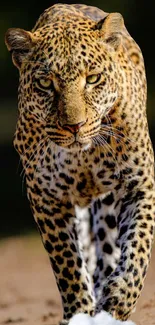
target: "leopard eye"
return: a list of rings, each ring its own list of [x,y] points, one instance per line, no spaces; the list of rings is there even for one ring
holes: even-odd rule
[[[47,89],[51,89],[53,85],[53,84],[52,80],[44,78],[39,78],[41,79],[37,79],[37,84],[40,88]]]
[[[99,81],[101,78],[101,74],[94,74],[87,76],[86,81],[88,84],[94,84],[98,82],[99,82]]]

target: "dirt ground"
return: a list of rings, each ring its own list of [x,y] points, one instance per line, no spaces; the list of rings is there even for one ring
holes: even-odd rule
[[[10,324],[21,325],[57,325],[62,315],[61,303],[59,295],[51,269],[48,257],[42,245],[39,235],[31,235],[29,236],[10,238],[0,241],[0,325]],[[155,325],[155,248],[152,255],[152,261],[150,265],[142,295],[141,296],[137,305],[136,311],[131,318],[138,325]]]

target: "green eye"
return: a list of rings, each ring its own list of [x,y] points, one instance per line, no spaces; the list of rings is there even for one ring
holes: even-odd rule
[[[37,84],[40,88],[47,89],[51,89],[53,85],[53,83],[51,79],[39,78],[41,79],[37,79]]]
[[[86,81],[88,84],[94,84],[98,82],[101,78],[101,74],[94,74],[87,76]]]

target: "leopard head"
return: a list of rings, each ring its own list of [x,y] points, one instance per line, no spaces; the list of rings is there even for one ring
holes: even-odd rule
[[[57,146],[72,150],[86,149],[99,142],[100,136],[103,132],[102,127],[103,123],[108,123],[108,118],[109,112],[113,112],[122,95],[119,85],[122,78],[120,60],[118,60],[118,56],[122,47],[122,37],[121,32],[124,27],[123,19],[121,15],[117,13],[112,13],[97,23],[85,17],[69,16],[65,15],[49,24],[43,26],[31,32],[16,28],[12,28],[7,31],[5,40],[7,47],[12,54],[13,63],[19,70],[20,77],[19,92],[19,116],[15,138],[15,145],[20,154],[21,152],[32,143],[38,142],[44,138],[48,139]]]

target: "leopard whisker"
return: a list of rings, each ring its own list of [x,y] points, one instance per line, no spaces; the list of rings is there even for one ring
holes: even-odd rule
[[[47,137],[45,138],[40,140],[40,141],[36,147],[34,151],[29,158],[27,162],[24,166],[21,173],[20,172],[20,177],[22,176],[26,169],[30,167],[30,164],[33,159],[38,151],[38,149],[42,149],[42,148],[45,143],[45,141],[49,138]]]
[[[39,162],[42,168],[43,169],[45,165],[42,164],[41,159],[45,162],[45,158],[47,153],[49,140],[51,142],[49,138],[50,137],[47,137],[43,140],[45,140],[42,144],[39,149],[40,150],[38,151],[43,150],[45,145],[46,145],[45,150],[43,152],[43,156],[42,154],[41,156],[39,151],[37,155],[36,158],[36,166],[34,170],[34,176],[37,171],[38,166]]]
[[[113,158],[114,162],[115,161],[117,168],[117,174],[121,173],[120,172],[120,170],[117,159],[116,160],[115,150],[108,144],[106,140],[103,136],[99,134],[96,138],[99,143],[103,148],[104,146],[104,150],[106,147],[106,149],[109,153],[110,151]],[[106,155],[107,157],[107,152]]]

